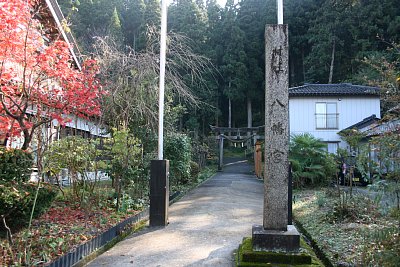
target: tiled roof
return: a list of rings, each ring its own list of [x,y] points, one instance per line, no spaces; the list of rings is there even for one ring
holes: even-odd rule
[[[385,122],[380,123],[382,124],[378,124],[371,128],[365,131],[365,132],[367,136],[368,137],[380,135],[384,133],[391,133],[389,132],[395,133],[399,133],[400,131],[400,119],[395,119]]]
[[[348,83],[341,83],[339,84],[306,84],[302,86],[297,87],[289,88],[289,96],[379,96],[380,89],[376,87],[365,86],[359,85],[355,85]]]
[[[374,124],[379,121],[379,120],[374,113],[373,115],[369,116],[370,117],[365,118],[361,121],[346,128],[341,131],[343,131],[351,129],[357,129],[359,130],[371,125]]]

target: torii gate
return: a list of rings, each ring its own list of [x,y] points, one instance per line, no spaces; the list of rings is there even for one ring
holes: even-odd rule
[[[257,140],[264,139],[264,135],[259,135],[260,131],[263,134],[265,130],[265,126],[253,127],[244,127],[240,128],[226,127],[218,127],[210,125],[211,131],[217,134],[216,138],[219,142],[219,153],[218,170],[222,170],[223,162],[223,155],[224,139],[228,140],[235,143],[241,143],[245,142],[249,140],[253,140],[252,145],[256,144]]]

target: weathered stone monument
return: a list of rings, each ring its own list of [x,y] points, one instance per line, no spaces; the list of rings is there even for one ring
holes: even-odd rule
[[[298,251],[300,244],[300,236],[296,229],[293,225],[288,225],[288,197],[289,163],[288,157],[289,149],[289,116],[288,110],[289,106],[288,93],[288,55],[289,51],[288,42],[288,25],[278,24],[280,25],[267,25],[265,33],[266,68],[265,125],[265,161],[263,226],[259,225],[253,226],[252,232],[253,244],[253,250],[260,251],[280,251],[293,252]]]
[[[292,266],[299,265],[310,265],[313,261],[309,252],[304,253],[304,249],[300,253],[300,235],[291,222],[291,191],[289,161],[288,157],[289,151],[289,110],[288,87],[288,56],[289,52],[288,37],[288,26],[283,24],[283,0],[277,0],[278,12],[278,25],[267,25],[265,33],[265,47],[266,67],[265,80],[266,84],[265,109],[265,157],[264,180],[264,196],[263,225],[254,225],[252,229],[252,238],[244,238],[238,250],[237,266],[262,266],[258,264],[275,266],[275,264],[283,264]]]

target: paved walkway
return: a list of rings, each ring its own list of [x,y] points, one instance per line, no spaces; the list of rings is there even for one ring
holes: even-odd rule
[[[244,162],[230,163],[225,167],[223,172],[218,173],[199,187],[193,190],[180,200],[171,206],[169,210],[169,226],[161,228],[147,228],[129,237],[91,262],[88,266],[169,266],[234,266],[233,251],[237,248],[243,237],[251,235],[252,224],[262,224],[263,190],[263,185],[250,171],[250,166]]]

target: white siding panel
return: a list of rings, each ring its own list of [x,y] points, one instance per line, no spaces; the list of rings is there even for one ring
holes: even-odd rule
[[[337,132],[363,120],[364,119],[374,114],[380,119],[380,102],[379,97],[291,97],[289,101],[289,109],[290,133],[293,134],[309,133],[316,137],[328,142],[342,141],[340,137]],[[338,124],[338,129],[318,130],[316,128],[315,115],[315,104],[318,102],[333,102],[337,103],[337,111],[339,115]],[[346,146],[342,142],[339,146]]]

